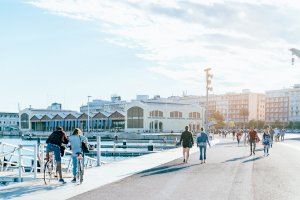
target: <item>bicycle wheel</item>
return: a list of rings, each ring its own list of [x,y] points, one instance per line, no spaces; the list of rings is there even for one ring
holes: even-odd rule
[[[81,159],[78,160],[78,165],[76,166],[78,166],[76,178],[77,184],[82,184],[83,180],[83,176],[82,163]]]
[[[49,185],[51,181],[52,180],[56,178],[57,177],[56,174],[56,169],[55,164],[52,160],[48,160],[45,164],[44,169],[44,181],[46,185]]]

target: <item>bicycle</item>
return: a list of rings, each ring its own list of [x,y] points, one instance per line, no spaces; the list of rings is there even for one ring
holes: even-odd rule
[[[52,179],[53,180],[58,180],[57,171],[56,166],[55,159],[53,159],[54,155],[53,156],[53,152],[50,152],[49,154],[49,158],[45,164],[44,167],[44,181],[45,185],[49,185]]]
[[[84,170],[84,157],[83,153],[78,152],[77,154],[76,152],[77,156],[77,167],[76,182],[78,184],[82,184],[83,180]]]

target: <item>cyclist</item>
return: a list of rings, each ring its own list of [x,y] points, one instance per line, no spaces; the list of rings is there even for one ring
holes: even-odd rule
[[[72,181],[74,183],[76,183],[76,177],[78,166],[77,167],[78,161],[78,154],[80,154],[80,156],[83,156],[82,143],[83,142],[87,144],[88,143],[88,139],[84,136],[80,135],[82,134],[82,131],[78,128],[76,128],[73,132],[73,133],[69,138],[70,143],[72,152],[72,156],[73,170],[73,175],[74,177]]]
[[[55,131],[49,136],[46,142],[47,145],[46,150],[46,160],[49,160],[49,153],[52,152],[54,153],[55,159],[57,166],[57,170],[59,174],[59,182],[64,184],[66,183],[62,177],[61,159],[62,155],[61,149],[64,149],[63,144],[68,144],[68,140],[65,132],[64,132],[62,127],[57,127]]]

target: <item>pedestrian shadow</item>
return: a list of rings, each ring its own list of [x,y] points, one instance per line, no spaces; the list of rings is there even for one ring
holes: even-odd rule
[[[20,187],[15,188],[3,189],[0,193],[0,199],[13,199],[19,197],[21,197],[26,194],[27,195],[31,193],[33,193],[39,191],[41,192],[46,191],[50,191],[59,188],[59,186],[52,186],[38,185],[40,186],[36,186]],[[61,185],[60,187],[62,187]]]
[[[243,156],[241,157],[233,158],[225,161],[221,163],[225,163],[232,162],[244,159],[250,157],[248,156]]]
[[[142,177],[146,177],[155,175],[159,175],[175,172],[185,169],[198,165],[201,165],[199,164],[195,164],[191,165],[181,165],[183,166],[177,165],[178,167],[171,166],[163,169],[162,170],[154,171],[150,173],[147,174],[147,173],[141,176]]]
[[[243,161],[242,163],[244,163],[253,162],[258,160],[264,157],[259,156],[261,157],[257,157]]]
[[[173,167],[182,165],[185,163],[182,163],[178,164],[164,166],[156,167],[146,170],[142,171],[136,174],[144,174],[149,173],[153,172],[151,173],[158,171],[167,169]]]

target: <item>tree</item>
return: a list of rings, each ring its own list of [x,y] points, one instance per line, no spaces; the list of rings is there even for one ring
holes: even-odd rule
[[[218,111],[217,111],[215,112],[214,112],[211,118],[211,121],[215,121],[216,123],[215,128],[218,129],[219,129],[225,126],[224,120],[224,116]]]
[[[245,129],[246,119],[247,117],[248,119],[249,113],[248,109],[244,108],[242,108],[239,112],[240,117],[243,117],[244,127]]]

